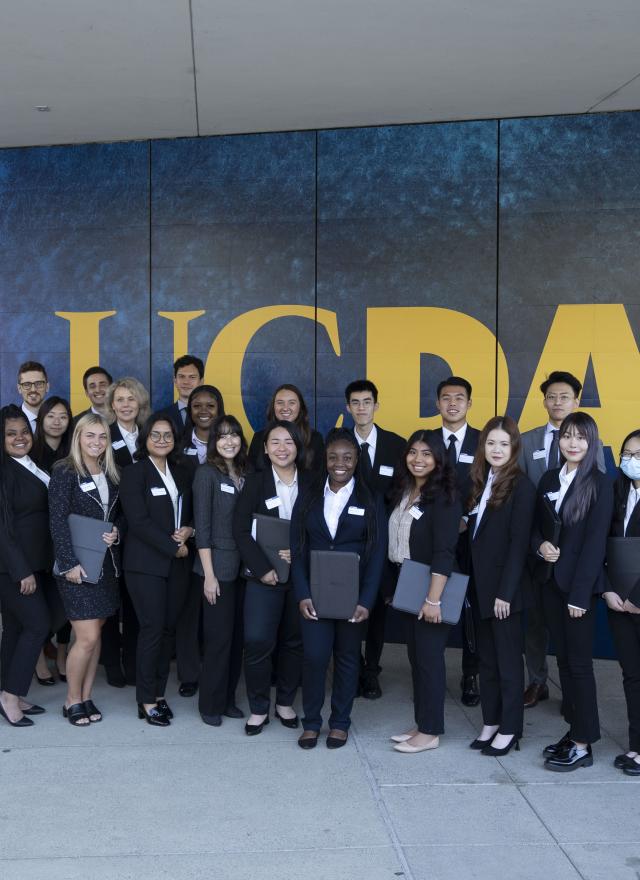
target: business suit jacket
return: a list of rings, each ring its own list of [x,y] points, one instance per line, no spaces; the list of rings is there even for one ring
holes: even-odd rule
[[[180,409],[177,401],[159,412],[174,424],[179,437],[182,435],[185,427],[185,422],[183,422]]]
[[[133,464],[134,460],[124,440],[116,420],[110,426],[110,432],[113,455],[117,465],[121,469]]]
[[[261,471],[246,475],[245,483],[236,503],[233,517],[232,532],[244,566],[251,572],[254,580],[258,580],[274,568],[251,534],[251,530],[254,513],[279,518],[278,506],[268,509],[265,501],[277,496],[272,467]],[[298,469],[298,495],[309,485],[310,476]],[[268,589],[287,589],[291,586],[289,581],[275,586],[269,586]]]
[[[302,547],[300,533],[301,524],[300,515],[302,493],[298,496],[292,516],[291,531],[292,580],[297,602],[311,597],[310,579],[310,550],[333,550],[360,554],[359,604],[370,611],[376,600],[385,563],[387,547],[387,520],[383,500],[380,494],[374,494],[369,503],[374,505],[376,522],[377,538],[368,558],[364,559],[366,536],[366,517],[348,512],[350,507],[362,508],[365,502],[359,498],[355,489],[345,506],[339,519],[335,537],[331,536],[324,517],[324,499],[322,493],[314,502],[307,514],[305,527],[306,539]]]
[[[518,461],[521,468],[537,487],[542,475],[547,471],[546,456],[534,458],[534,452],[544,451],[545,445],[546,424],[525,432],[521,436],[521,448]],[[600,440],[597,455],[597,462],[598,468],[602,473],[606,472],[602,442]]]
[[[597,471],[597,495],[586,516],[578,523],[571,525],[562,525],[558,543],[561,551],[559,559],[553,566],[553,577],[560,590],[567,594],[567,603],[585,609],[590,607],[592,594],[602,592],[606,589],[603,568],[606,550],[606,540],[610,529],[613,511],[613,485],[609,476]],[[556,492],[560,489],[559,468],[545,472],[540,480],[537,490],[537,511],[532,532],[531,549],[535,555],[544,540],[541,529],[541,513],[544,495],[549,492]],[[575,477],[563,499],[559,514],[561,518],[567,501],[575,490]],[[541,560],[537,563],[540,571],[545,564]]]
[[[367,481],[369,489],[373,492],[380,492],[384,498],[392,485],[395,469],[406,444],[406,440],[393,432],[383,429],[376,425],[377,433],[375,455],[370,477]],[[358,474],[364,477],[366,473],[362,470],[361,459],[358,464]],[[391,474],[380,474],[380,468],[391,468]]]
[[[212,554],[212,563],[215,576],[220,581],[228,582],[236,579],[240,564],[240,554],[233,536],[232,523],[234,510],[238,499],[239,493],[230,477],[214,466],[206,463],[197,469],[193,484],[194,523],[196,531],[195,543],[197,549],[210,549]],[[200,575],[204,574],[199,554],[195,554],[194,571]],[[226,491],[221,488],[224,484]]]
[[[173,505],[159,473],[149,458],[144,458],[123,470],[121,477],[120,491],[123,511],[127,521],[127,534],[125,543],[123,564],[124,570],[167,578],[178,547],[172,536],[175,529],[175,521]],[[182,499],[180,526],[191,525],[193,517],[191,479],[187,470],[179,464],[168,465]],[[163,490],[163,494],[154,494],[152,489]]]
[[[415,506],[423,512],[421,518],[412,520],[409,538],[410,559],[430,566],[433,573],[449,576],[455,568],[457,547],[462,509],[461,501],[457,498],[449,503],[443,493],[438,493],[433,500],[423,503],[418,502]]]
[[[629,491],[631,484],[625,477],[624,482],[619,478],[614,485],[614,507],[610,533],[610,537],[625,537],[624,522]],[[640,538],[640,502],[634,506],[627,528],[626,537]],[[640,579],[629,595],[629,601],[640,608]]]
[[[472,566],[472,572],[481,618],[485,619],[494,617],[494,605],[496,597],[510,603],[512,612],[521,611],[524,605],[521,587],[522,576],[528,554],[536,501],[535,487],[525,474],[520,474],[508,499],[497,509],[487,505],[474,536],[477,514],[470,514],[468,522],[468,536]]]
[[[119,488],[106,476],[109,493],[109,498],[106,518],[98,491],[89,475],[79,474],[72,468],[60,462],[53,469],[49,486],[49,518],[56,562],[59,573],[63,574],[75,567],[79,562],[73,549],[68,522],[68,517],[71,513],[111,522],[118,528],[120,535],[119,542],[108,547],[117,577],[120,572],[120,543],[123,537],[124,525],[119,498]]]
[[[321,434],[317,430],[312,430],[311,433],[309,447],[305,451],[304,470],[310,470],[316,472],[322,471],[325,463],[324,454],[324,442]],[[270,469],[271,464],[268,458],[264,452],[264,429],[255,433],[249,446],[248,457],[253,466],[256,471],[266,469]]]
[[[467,428],[455,469],[456,475],[456,481],[463,505],[466,503],[470,490],[470,476],[471,462],[460,461],[460,457],[464,456],[469,456],[473,459],[477,448],[480,431],[467,424]],[[442,426],[439,431],[444,443],[444,434]]]
[[[9,535],[3,528],[0,543],[0,572],[8,573],[13,581],[17,582],[37,571],[49,571],[53,564],[53,548],[49,527],[48,487],[32,473],[13,459],[8,458],[1,477],[4,483],[4,491],[8,509],[11,519]]]

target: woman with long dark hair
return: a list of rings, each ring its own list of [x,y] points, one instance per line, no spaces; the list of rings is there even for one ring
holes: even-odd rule
[[[484,755],[505,756],[514,745],[518,749],[523,726],[523,691],[524,687],[522,610],[524,606],[521,583],[527,557],[535,505],[535,487],[519,467],[520,433],[514,420],[506,416],[498,416],[489,420],[481,432],[470,473],[471,485],[468,526],[471,567],[470,584],[477,600],[478,618],[476,628],[478,643],[480,686],[483,726],[479,735],[471,744],[471,748],[481,750]]]
[[[389,538],[388,555],[396,582],[404,559],[410,559],[432,567],[430,580],[425,582],[424,602],[418,616],[405,614],[408,653],[412,675],[415,724],[408,732],[392,736],[397,752],[412,753],[438,748],[440,735],[444,732],[444,705],[446,689],[445,649],[452,626],[442,622],[440,607],[442,595],[455,564],[455,555],[462,513],[462,504],[456,492],[456,475],[449,461],[440,432],[419,430],[410,435],[397,465],[390,500]]]
[[[199,694],[199,709],[202,720],[211,726],[220,726],[223,715],[234,718],[244,717],[242,711],[236,706],[235,695],[242,664],[242,619],[244,603],[244,580],[239,576],[240,556],[232,532],[233,511],[244,482],[247,466],[247,446],[240,423],[234,416],[226,414],[218,418],[210,430],[207,461],[196,470],[193,488],[197,554],[194,569],[202,595],[203,657]]]
[[[328,666],[333,656],[334,668],[327,748],[338,749],[346,744],[351,721],[351,711],[358,685],[360,646],[364,635],[363,626],[377,597],[386,553],[386,518],[382,496],[372,494],[360,476],[355,477],[360,449],[352,433],[343,427],[329,431],[325,442],[326,478],[315,483],[313,487],[299,496],[292,521],[291,561],[294,590],[302,618],[301,624],[304,650],[303,683],[304,731],[298,741],[301,748],[310,749],[316,746],[322,725],[322,709],[325,699],[325,685]],[[310,579],[310,554],[313,550],[352,552],[360,555],[359,596],[350,618],[342,620],[318,618],[311,598]]]
[[[640,570],[638,570],[638,582],[624,601],[613,587],[603,594],[608,610],[608,621],[623,676],[623,684],[627,709],[629,737],[629,748],[627,752],[617,756],[613,764],[629,776],[640,776]],[[640,538],[640,430],[633,430],[624,440],[621,447],[618,476],[614,486],[614,510],[610,533],[614,538]]]
[[[547,770],[570,771],[593,764],[591,744],[601,738],[592,657],[597,598],[604,590],[604,562],[613,509],[613,488],[611,479],[597,469],[599,440],[597,424],[588,414],[578,411],[566,416],[559,428],[559,448],[564,460],[564,466],[545,472],[538,486],[538,507],[532,538],[532,549],[541,560],[536,576],[545,579],[548,568],[553,571],[543,590],[543,607],[547,624],[555,646],[562,692],[562,708],[569,730],[560,740],[544,748]],[[546,538],[542,524],[545,518],[544,505],[553,507],[561,522],[557,547]]]
[[[275,420],[289,421],[295,424],[300,434],[304,449],[303,467],[308,470],[322,471],[324,464],[324,443],[321,434],[310,427],[308,409],[301,391],[295,384],[286,383],[279,386],[274,392],[267,408],[266,420],[268,424]],[[249,449],[249,459],[255,470],[262,470],[270,465],[264,453],[264,429],[254,434]]]

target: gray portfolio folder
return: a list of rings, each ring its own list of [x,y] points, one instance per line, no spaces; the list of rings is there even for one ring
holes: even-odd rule
[[[69,514],[68,521],[72,543],[75,555],[86,574],[82,581],[95,584],[99,581],[106,552],[108,548],[102,537],[103,533],[111,532],[113,527],[111,522],[101,520],[76,514]]]
[[[353,615],[359,600],[359,555],[353,552],[331,551],[310,551],[310,581],[312,601],[318,618],[349,620]]]
[[[275,570],[280,583],[285,583],[289,580],[290,570],[290,564],[279,557],[279,550],[290,549],[290,520],[259,514],[255,514],[254,518],[256,523],[256,541]]]
[[[607,575],[612,588],[623,600],[628,598],[631,592],[640,580],[640,537],[609,537],[607,543]]]
[[[431,576],[430,566],[405,558],[401,568],[394,597],[392,603],[392,607],[398,610],[418,615],[425,601],[429,588]],[[454,625],[459,621],[467,589],[469,577],[454,571],[448,578],[441,599],[441,615],[443,623]]]

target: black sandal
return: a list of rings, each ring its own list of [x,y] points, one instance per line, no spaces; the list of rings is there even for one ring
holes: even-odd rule
[[[98,723],[102,721],[103,717],[101,712],[95,705],[91,699],[82,702],[87,716],[89,719],[90,723]],[[91,715],[96,715],[101,716],[98,718],[92,718]]]
[[[88,727],[90,723],[90,721],[87,715],[84,703],[77,703],[67,707],[63,705],[62,711],[63,717],[68,719],[70,724],[75,726]],[[87,723],[82,723],[82,719],[87,719]]]

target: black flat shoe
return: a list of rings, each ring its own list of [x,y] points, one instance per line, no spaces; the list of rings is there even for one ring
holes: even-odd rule
[[[569,772],[577,769],[581,767],[589,767],[593,765],[593,760],[591,746],[587,746],[586,754],[578,755],[578,750],[576,744],[572,741],[568,747],[547,758],[544,765],[546,769],[558,772]]]
[[[305,731],[298,739],[298,743],[299,747],[305,750],[310,750],[316,747],[319,737],[319,733],[314,731]],[[308,734],[313,732],[314,736],[305,736],[305,734]]]
[[[480,753],[486,756],[493,756],[497,757],[507,755],[515,744],[515,751],[520,751],[519,742],[519,737],[513,736],[510,742],[504,748],[497,748],[490,744],[485,746]]]
[[[241,719],[245,717],[244,712],[235,705],[228,705],[225,709],[223,714],[227,717],[234,719]]]
[[[362,677],[360,683],[360,691],[362,696],[366,699],[373,700],[381,698],[382,692],[379,682],[378,674],[372,673],[365,673]]]
[[[91,699],[82,702],[87,716],[89,719],[90,723],[97,723],[101,722],[103,717],[101,712],[95,705]],[[91,718],[95,715],[101,716],[97,718]]]
[[[260,734],[265,726],[269,725],[269,717],[267,716],[263,722],[257,725],[245,724],[245,731],[246,735],[250,736],[254,736]]]
[[[20,720],[15,722],[10,720],[6,712],[0,702],[0,715],[13,727],[28,727],[33,726],[34,722],[29,718],[23,716]]]
[[[38,705],[32,705],[29,709],[22,709],[23,715],[32,716],[40,715],[46,712],[45,708]]]
[[[201,714],[201,718],[204,723],[210,726],[219,727],[222,723],[222,717],[219,715],[209,715]]]
[[[338,749],[346,745],[348,738],[348,732],[345,738],[335,737],[328,734],[326,741],[326,747],[333,750]]]
[[[62,711],[63,717],[68,719],[69,723],[74,726],[85,727],[89,727],[90,723],[83,703],[76,703],[67,707],[63,705]],[[86,723],[83,723],[82,719],[86,719]]]
[[[36,674],[36,678],[38,682],[41,686],[52,686],[56,684],[55,679],[51,676],[42,678]]]
[[[490,745],[496,734],[488,739],[481,739],[477,738],[470,743],[469,747],[474,750],[481,750],[485,748]]]
[[[156,707],[146,710],[143,704],[139,702],[138,707],[138,719],[145,719],[148,724],[155,726],[165,727],[170,725],[170,720],[165,714],[159,711]]]
[[[631,764],[624,767],[622,772],[626,775],[633,776],[640,776],[640,764],[630,758]]]
[[[626,754],[620,754],[614,759],[613,764],[617,769],[624,769],[627,767],[640,766],[636,764],[633,758],[628,757]]]
[[[480,694],[476,675],[463,676],[461,680],[461,700],[462,704],[469,707],[473,707],[478,705],[480,701]]]
[[[193,697],[197,693],[198,689],[198,682],[185,682],[180,684],[179,689],[179,695],[183,697]]]
[[[573,743],[573,741],[567,731],[560,740],[543,748],[543,756],[548,757],[553,756]]]
[[[110,686],[118,688],[124,688],[126,684],[125,678],[121,668],[119,665],[111,665],[109,666],[105,666],[105,673],[107,682]]]
[[[174,714],[167,702],[165,698],[160,698],[162,699],[158,699],[156,704],[158,711],[165,715],[170,720],[174,718]]]
[[[275,717],[279,719],[282,725],[287,728],[292,729],[298,728],[300,723],[297,714],[294,718],[288,719],[284,718],[280,715],[276,708],[275,713]]]

